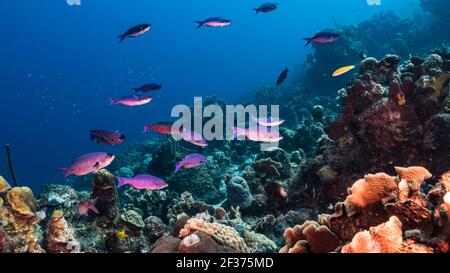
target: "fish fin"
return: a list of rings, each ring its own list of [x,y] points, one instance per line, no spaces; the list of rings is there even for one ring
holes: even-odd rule
[[[96,205],[99,198],[100,197],[97,197],[92,201],[91,206],[95,207],[94,206]]]
[[[307,41],[305,45],[306,48],[311,42],[313,40],[310,38],[304,38],[305,41]]]
[[[99,212],[97,208],[93,206],[92,206],[89,208],[97,214],[99,214]]]
[[[98,172],[100,168],[100,163],[98,162],[97,161],[93,167],[94,169],[94,173]]]
[[[260,10],[256,8],[254,9],[257,15],[258,13],[259,15]]]
[[[61,168],[57,170],[64,174],[64,178],[66,179],[70,174],[68,172],[68,168]]]
[[[122,177],[116,177],[116,178],[118,181],[119,182],[116,188],[117,188],[117,189],[122,187],[127,184],[126,178]]]
[[[182,166],[181,162],[177,162],[179,163],[176,163],[176,168],[174,173],[177,173],[180,169]]]
[[[201,28],[203,26],[204,22],[202,21],[193,21],[199,25],[195,28],[197,29]]]
[[[125,34],[123,34],[117,37],[119,40],[119,42],[121,42],[128,36]]]
[[[90,137],[91,141],[94,141],[96,138],[96,130],[91,130],[90,133]]]

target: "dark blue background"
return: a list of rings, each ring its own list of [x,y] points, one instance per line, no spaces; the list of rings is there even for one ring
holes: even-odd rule
[[[357,23],[368,18],[380,10],[393,9],[401,16],[408,16],[418,9],[416,0],[383,0],[380,7],[368,6],[365,0],[310,0],[278,0],[279,10],[273,13],[256,15],[252,9],[264,2],[252,0],[163,0],[82,0],[82,7],[68,6],[65,0],[1,0],[0,5],[0,126],[0,174],[5,170],[4,144],[11,143],[18,177],[21,183],[37,188],[42,183],[64,183],[64,177],[55,170],[70,164],[73,159],[88,152],[101,151],[114,152],[121,147],[99,146],[89,141],[89,130],[95,128],[120,130],[126,134],[129,140],[138,140],[148,136],[142,135],[143,123],[168,120],[172,106],[179,103],[191,104],[194,96],[218,95],[227,100],[235,99],[261,84],[272,84],[284,66],[298,67],[311,47],[305,48],[302,39],[322,29],[334,27],[332,16],[341,24]],[[165,84],[164,90],[156,94],[153,102],[147,106],[135,108],[110,107],[108,98],[130,94],[130,89],[153,80]],[[234,20],[229,28],[195,30],[194,22],[212,16],[222,16]],[[118,43],[116,37],[130,27],[140,23],[152,23],[154,28],[143,36]]]

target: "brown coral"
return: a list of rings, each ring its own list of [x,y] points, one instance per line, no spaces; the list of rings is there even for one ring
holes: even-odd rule
[[[323,225],[319,225],[317,222],[311,221],[307,221],[302,225],[298,225],[292,228],[285,229],[284,235],[287,245],[286,249],[288,253],[296,253],[304,251],[306,242],[310,251],[314,253],[318,253],[331,252],[336,250],[342,243],[340,239],[327,227]],[[305,242],[300,243],[301,241]]]
[[[3,228],[2,232],[3,242],[2,251],[9,252],[25,253],[26,252],[35,253],[44,252],[39,243],[38,226],[39,218],[35,216],[36,206],[35,208],[36,201],[31,190],[25,187],[21,188],[17,187],[9,190],[6,195],[3,206],[0,209],[0,222]]]
[[[51,253],[59,253],[80,252],[80,244],[75,238],[73,229],[69,225],[65,219],[62,211],[58,210],[54,211],[48,224],[46,232],[47,238],[47,251]]]
[[[368,206],[379,203],[384,203],[395,195],[398,189],[397,182],[396,184],[395,178],[390,176],[385,173],[378,173],[374,175],[370,174],[366,175],[364,179],[361,179],[355,182],[349,190],[349,195],[346,199],[344,203],[348,214],[350,216],[356,213],[358,209],[362,209]]]
[[[8,182],[1,176],[0,177],[0,194],[5,192],[11,188]]]
[[[343,247],[341,252],[344,253],[429,253],[433,250],[424,245],[415,243],[413,240],[407,240],[403,241],[402,223],[396,216],[392,216],[388,221],[375,227],[371,227],[368,231],[363,231],[356,234],[351,242]]]
[[[33,193],[31,189],[27,187],[16,187],[8,191],[6,198],[7,203],[9,204],[11,208],[14,212],[19,214],[24,217],[34,217],[36,210],[36,201],[34,197]]]
[[[224,245],[232,248],[238,251],[245,253],[250,252],[244,240],[234,228],[216,222],[210,223],[200,218],[190,218],[186,223],[183,229],[180,230],[179,237],[184,238],[192,234],[197,231],[201,231],[211,236],[215,239],[220,243]]]

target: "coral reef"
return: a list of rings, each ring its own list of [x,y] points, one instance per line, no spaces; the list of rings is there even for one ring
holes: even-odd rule
[[[449,181],[447,172],[442,176],[439,183],[423,192],[421,186],[433,176],[424,167],[414,166],[409,168],[396,167],[397,177],[392,177],[384,173],[368,175],[354,183],[345,202],[336,204],[332,215],[323,214],[318,217],[318,222],[306,221],[301,226],[285,229],[286,246],[279,251],[285,253],[310,252],[322,252],[339,251],[343,253],[413,253],[448,252],[449,236],[449,224],[446,195]],[[309,238],[306,234],[310,229],[315,230]],[[329,244],[335,242],[328,248],[321,248],[323,244]]]
[[[1,252],[16,252],[23,253],[27,252],[34,253],[40,253],[45,251],[41,247],[42,232],[38,224],[40,220],[36,213],[36,201],[30,188],[24,187],[18,187],[10,188],[8,183],[4,179],[0,179],[3,193],[0,197],[1,201],[0,212],[0,222],[2,229],[0,230]]]

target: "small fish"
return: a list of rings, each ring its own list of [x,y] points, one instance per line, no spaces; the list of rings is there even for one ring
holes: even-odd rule
[[[196,21],[194,22],[198,24],[197,29],[201,28],[202,26],[213,27],[223,27],[228,26],[231,24],[231,20],[226,19],[218,17],[212,17],[202,21]]]
[[[162,89],[163,85],[156,83],[149,83],[151,84],[146,84],[140,87],[132,89],[136,92],[151,92],[156,91]]]
[[[332,76],[335,77],[342,75],[354,69],[355,67],[355,65],[349,65],[351,66],[347,66],[340,68],[333,72]]]
[[[103,144],[114,145],[123,143],[125,141],[126,137],[122,134],[116,131],[116,132],[107,131],[101,130],[92,130],[91,129],[90,134],[91,141],[97,141],[98,144]]]
[[[130,185],[134,188],[139,190],[143,189],[148,190],[158,190],[166,188],[168,185],[163,179],[153,176],[146,174],[141,174],[143,175],[139,175],[132,178],[116,177],[119,183],[117,187],[117,188],[121,188],[125,185]]]
[[[274,130],[270,130],[272,129],[270,128],[259,126],[255,127],[250,127],[246,129],[238,128],[237,127],[233,128],[233,136],[234,138],[242,136],[244,136],[248,139],[252,141],[259,142],[265,142],[272,143],[281,141],[283,138],[278,131]]]
[[[259,12],[266,13],[276,10],[278,6],[278,4],[274,3],[265,3],[259,7],[254,9],[256,12],[256,14],[261,13]]]
[[[64,175],[66,179],[69,175],[82,176],[92,173],[95,173],[111,164],[111,162],[115,159],[114,155],[102,152],[95,153],[90,153],[82,156],[76,159],[70,167],[59,169]]]
[[[265,191],[272,196],[275,197],[283,199],[287,199],[288,197],[288,195],[284,188],[279,184],[275,182],[273,182],[268,185],[268,186],[265,187]]]
[[[181,168],[188,169],[199,166],[207,161],[207,158],[204,156],[200,154],[190,154],[186,156],[185,156],[181,162],[176,163],[176,167],[175,172],[176,174]]]
[[[117,237],[121,239],[128,238],[128,235],[125,230],[121,229],[123,230],[119,230],[116,234]]]
[[[153,98],[149,96],[141,96],[134,95],[130,96],[127,96],[115,99],[111,99],[111,105],[120,105],[132,107],[135,106],[139,106],[147,104],[153,100]]]
[[[139,36],[145,33],[150,30],[152,26],[149,24],[140,24],[138,25],[133,27],[129,29],[123,34],[117,37],[118,39],[119,37],[121,43],[125,38],[131,38]]]
[[[277,85],[281,85],[287,78],[289,71],[287,67],[281,72],[281,73],[278,78],[276,83]]]
[[[286,121],[277,117],[265,117],[257,118],[253,116],[251,116],[251,119],[255,122],[256,122],[260,125],[268,127],[273,127],[278,126],[284,123]]]
[[[144,133],[146,133],[150,131],[151,130],[156,132],[160,134],[166,135],[179,134],[183,133],[185,130],[184,128],[180,128],[179,130],[174,129],[172,123],[160,122],[162,123],[152,124],[148,124],[144,125]]]
[[[98,200],[98,197],[94,199],[92,203],[88,203],[90,202],[88,200],[84,200],[79,203],[78,206],[78,214],[81,216],[88,216],[89,209],[90,210],[91,210],[98,214],[99,214],[99,212],[95,206]]]
[[[341,35],[337,33],[325,32],[318,32],[314,37],[310,38],[304,38],[305,42],[306,40],[307,42],[305,45],[305,47],[309,45],[311,42],[318,43],[328,43],[333,42],[339,39]]]
[[[206,140],[198,133],[194,131],[186,131],[181,134],[182,139],[192,144],[197,146],[204,147],[208,146],[208,144]]]

